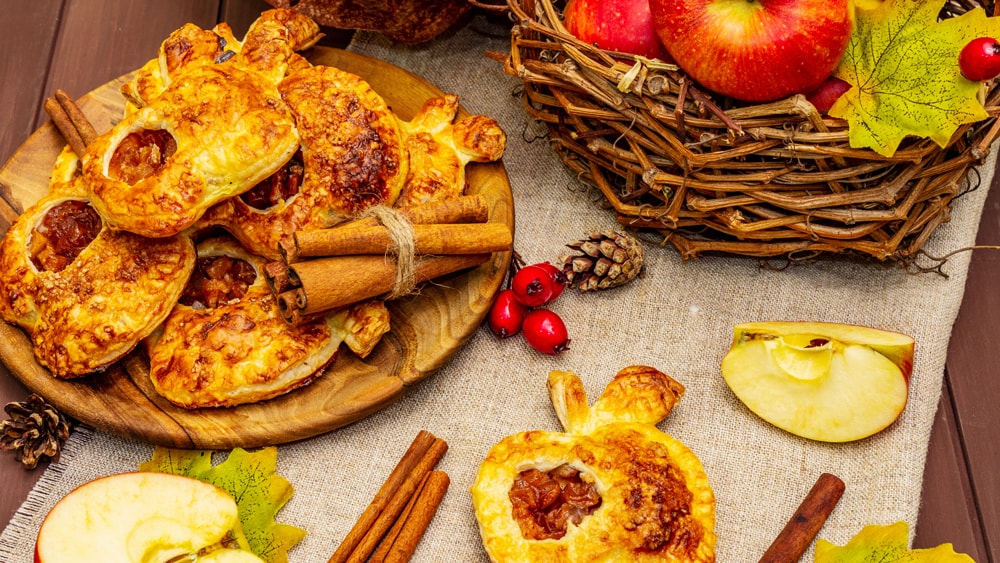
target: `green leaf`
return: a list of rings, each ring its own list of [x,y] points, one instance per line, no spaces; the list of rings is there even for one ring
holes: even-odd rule
[[[293,526],[277,523],[274,517],[292,496],[294,489],[288,481],[276,473],[277,447],[268,447],[252,452],[239,448],[234,449],[223,462],[213,467],[211,463],[211,451],[179,450],[156,447],[150,461],[140,464],[140,470],[165,472],[189,476],[215,485],[231,494],[237,503],[242,535],[250,551],[269,563],[288,563],[287,551],[307,535],[305,531]]]
[[[823,539],[817,541],[814,559],[814,563],[865,563],[869,562],[890,563],[975,563],[971,557],[965,554],[956,553],[951,544],[943,544],[933,548],[919,549],[907,549],[909,524],[901,521],[888,526],[870,525],[865,527],[843,547],[838,547]]]
[[[960,125],[985,119],[987,114],[977,96],[981,84],[962,77],[958,63],[959,52],[968,42],[980,36],[1000,37],[1000,18],[989,18],[981,8],[938,22],[937,17],[946,0],[887,0],[881,3],[863,2],[857,5],[855,26],[848,48],[834,75],[851,84],[852,88],[839,99],[828,113],[848,121],[850,145],[856,148],[870,148],[884,156],[891,156],[907,135],[930,138],[944,148]]]
[[[211,469],[211,452],[200,450],[184,450],[156,447],[151,459],[139,465],[139,471],[145,471],[167,473],[199,478],[198,476]]]

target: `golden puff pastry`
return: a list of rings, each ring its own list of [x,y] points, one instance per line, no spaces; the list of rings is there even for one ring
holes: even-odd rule
[[[37,360],[57,377],[68,378],[82,376],[107,367],[130,351],[163,321],[183,288],[195,262],[194,244],[185,236],[154,239],[108,229],[90,205],[80,179],[70,171],[72,159],[61,159],[55,173],[71,179],[53,184],[51,192],[23,213],[8,231],[0,247],[0,313],[4,320],[21,326],[30,337]]]
[[[248,190],[283,166],[297,150],[299,141],[291,114],[274,85],[260,74],[226,63],[198,66],[176,77],[162,94],[125,118],[90,144],[82,160],[84,176],[95,207],[111,227],[150,237],[172,236],[191,226],[212,205]]]
[[[454,198],[462,195],[466,187],[465,166],[470,162],[489,162],[498,160],[502,157],[506,143],[505,133],[494,119],[481,115],[468,116],[453,124],[459,108],[458,97],[452,94],[427,100],[411,121],[402,123],[409,160],[409,171],[401,194],[396,205],[400,207],[412,206]]]
[[[197,66],[217,64],[235,59],[231,63],[244,69],[263,73],[275,84],[291,69],[302,68],[310,64],[296,52],[312,47],[322,36],[316,23],[310,18],[289,10],[277,9],[265,11],[250,26],[242,42],[235,38],[229,25],[224,22],[207,31],[192,23],[186,24],[169,35],[161,44],[157,58],[151,60],[136,72],[119,90],[128,100],[127,112],[142,107],[162,93],[175,77]]]
[[[553,370],[548,379],[549,394],[565,433],[536,430],[509,436],[494,446],[482,463],[470,491],[484,547],[494,562],[583,562],[713,562],[715,558],[715,497],[699,459],[688,447],[656,428],[683,394],[683,385],[651,367],[633,366],[621,370],[591,408],[581,382],[574,373]]]
[[[353,217],[373,205],[392,205],[398,197],[407,173],[408,161],[398,120],[382,98],[359,76],[331,67],[311,67],[291,74],[280,85],[282,96],[294,115],[301,142],[300,150],[279,172],[247,192],[217,205],[203,219],[202,224],[223,226],[250,250],[272,259],[279,259],[278,243],[296,231],[326,228]]]
[[[283,320],[278,311],[276,300],[261,271],[266,260],[249,253],[230,237],[217,237],[198,243],[198,266],[179,301],[164,323],[146,342],[150,363],[150,376],[155,390],[168,401],[184,408],[225,407],[271,399],[308,384],[323,374],[325,369],[334,359],[340,345],[348,337],[361,346],[372,346],[388,328],[388,312],[379,313],[384,304],[371,302],[292,326]],[[379,326],[379,319],[384,319],[385,325]]]

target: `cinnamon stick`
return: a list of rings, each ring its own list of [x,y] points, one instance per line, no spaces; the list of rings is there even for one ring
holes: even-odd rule
[[[348,556],[361,541],[374,522],[395,495],[416,466],[425,456],[437,439],[434,435],[422,429],[418,434],[374,497],[329,561],[340,563],[347,560]]]
[[[45,100],[44,108],[50,116],[54,124],[67,141],[76,155],[82,157],[87,147],[97,136],[96,130],[69,95],[64,90],[56,90],[54,96]]]
[[[362,255],[323,258],[301,262],[287,266],[296,288],[277,294],[279,310],[287,321],[294,323],[303,317],[345,306],[392,292],[396,283],[397,260],[383,256]],[[413,270],[413,283],[419,283],[482,264],[490,258],[491,254],[473,254],[448,256],[418,257]]]
[[[474,194],[395,210],[412,224],[444,224],[485,223],[488,219],[489,211],[486,198],[480,194]],[[302,254],[295,239],[304,235],[300,231],[291,238],[280,243],[279,250],[286,262],[293,263],[306,256],[320,256],[324,254]],[[327,230],[338,230],[359,227],[376,227],[382,224],[376,217],[369,216],[338,225]],[[312,235],[305,235],[306,239]]]
[[[845,491],[845,484],[840,478],[828,473],[822,473],[795,513],[761,558],[759,563],[797,563],[813,540]]]
[[[415,493],[413,494],[396,521],[384,537],[380,545],[371,556],[368,563],[384,563],[385,559],[388,555],[397,539],[398,539],[418,500],[424,493],[425,488],[430,476],[436,472],[436,469],[423,477]]]
[[[507,225],[498,223],[471,223],[467,224],[412,224],[414,250],[416,254],[450,255],[491,253],[509,250],[512,243],[512,233]],[[296,232],[294,238],[297,252],[290,253],[287,258],[290,263],[305,257],[316,257],[370,254],[383,254],[392,249],[393,241],[388,229],[381,225],[375,225]]]
[[[450,479],[444,471],[432,470],[424,477],[418,491],[414,494],[404,510],[387,534],[382,543],[369,560],[369,563],[403,563],[409,561],[435,514],[450,484]]]
[[[409,473],[398,489],[367,529],[360,541],[350,550],[343,542],[330,559],[327,563],[358,563],[365,562],[402,512],[424,477],[431,471],[447,450],[447,443],[439,438],[435,438],[432,444]]]

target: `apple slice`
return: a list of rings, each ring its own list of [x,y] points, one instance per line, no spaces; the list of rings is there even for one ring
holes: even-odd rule
[[[45,517],[36,540],[35,561],[42,563],[72,562],[76,563],[103,562],[191,561],[225,563],[262,563],[261,559],[249,551],[231,548],[239,535],[237,505],[229,493],[213,485],[188,477],[154,472],[131,472],[99,478],[78,487],[61,499]]]
[[[776,321],[740,324],[735,327],[733,342],[721,365],[722,376],[735,395],[753,412],[775,426],[802,437],[825,442],[846,442],[870,436],[893,424],[907,404],[909,380],[913,364],[914,340],[907,335],[868,327],[832,323]]]

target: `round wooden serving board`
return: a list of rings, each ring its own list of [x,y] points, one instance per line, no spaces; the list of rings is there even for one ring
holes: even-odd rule
[[[107,432],[167,447],[209,449],[248,448],[290,442],[328,432],[370,415],[404,394],[408,386],[433,374],[457,352],[480,325],[506,273],[511,252],[495,253],[490,261],[474,269],[427,284],[416,296],[390,302],[392,328],[368,358],[361,360],[342,345],[337,359],[324,375],[306,387],[269,401],[232,408],[183,410],[158,397],[148,379],[148,364],[143,354],[137,351],[105,372],[74,380],[58,380],[35,361],[30,341],[19,328],[0,322],[0,359],[19,380],[72,418]],[[313,64],[334,66],[364,77],[402,119],[410,119],[427,99],[442,95],[441,91],[421,78],[388,63],[346,51],[317,47],[308,55]],[[19,209],[3,208],[4,227],[45,193],[55,158],[66,142],[50,123],[31,136],[0,171],[0,195]],[[513,230],[513,199],[503,163],[469,164],[467,193],[484,193],[490,204],[490,222],[505,223]],[[100,87],[77,102],[100,133],[107,130],[122,113],[124,101],[118,89],[127,76]]]

